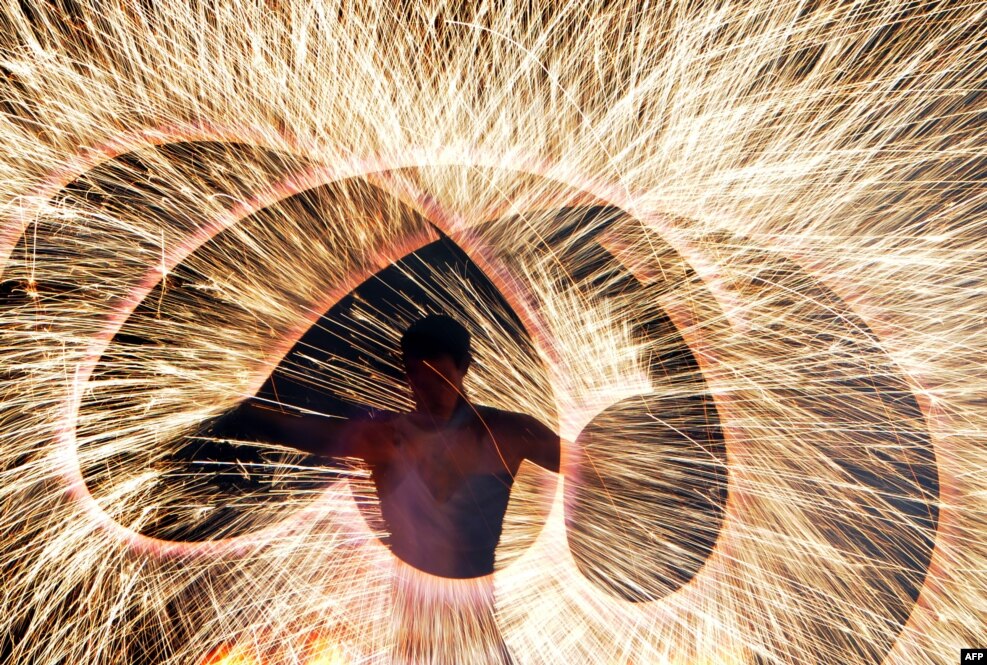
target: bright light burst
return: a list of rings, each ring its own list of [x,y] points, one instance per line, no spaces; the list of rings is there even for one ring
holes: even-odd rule
[[[985,249],[985,6],[977,3],[639,2],[488,3],[278,2],[25,2],[3,9],[0,288],[2,470],[0,500],[3,654],[15,663],[197,663],[488,662],[508,648],[518,663],[874,663],[955,662],[960,647],[987,646],[987,503],[984,492]],[[323,470],[274,446],[255,446],[256,464],[239,467],[251,490],[226,491],[179,454],[205,423],[259,388],[273,368],[325,392],[392,409],[408,404],[399,381],[338,360],[302,361],[288,352],[318,318],[370,276],[439,239],[440,231],[465,251],[503,298],[493,298],[455,272],[401,269],[474,329],[478,360],[470,389],[476,401],[530,413],[557,426],[567,440],[560,483],[534,467],[521,469],[493,577],[473,581],[432,578],[397,561],[374,535],[372,492],[363,469]],[[408,298],[393,312],[357,302],[340,334],[370,353],[424,307]]]

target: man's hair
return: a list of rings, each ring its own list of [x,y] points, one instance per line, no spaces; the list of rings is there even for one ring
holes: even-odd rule
[[[443,355],[451,356],[457,367],[464,368],[470,360],[470,334],[464,326],[450,316],[432,314],[415,321],[406,329],[401,338],[400,345],[404,358],[411,358],[428,360]]]

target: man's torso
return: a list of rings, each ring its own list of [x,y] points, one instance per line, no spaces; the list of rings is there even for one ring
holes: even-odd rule
[[[471,577],[492,573],[494,551],[498,542],[513,480],[523,459],[523,444],[517,435],[521,415],[486,407],[472,406],[457,413],[447,422],[437,423],[424,414],[383,414],[361,425],[362,446],[375,452],[367,456],[392,550],[408,563],[432,573],[452,577]]]

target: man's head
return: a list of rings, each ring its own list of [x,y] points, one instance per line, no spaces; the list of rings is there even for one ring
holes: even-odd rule
[[[469,332],[453,318],[445,315],[429,315],[414,322],[403,334],[400,342],[406,374],[418,408],[437,415],[447,416],[456,405],[463,391],[463,381],[471,362],[470,341]]]

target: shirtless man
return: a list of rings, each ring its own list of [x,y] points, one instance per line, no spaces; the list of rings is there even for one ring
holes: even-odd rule
[[[560,437],[532,416],[472,404],[464,394],[463,383],[471,362],[469,331],[449,316],[431,315],[412,323],[400,340],[407,380],[414,397],[415,409],[407,414],[386,413],[367,419],[345,421],[278,412],[248,400],[238,415],[240,430],[320,456],[360,458],[369,466],[389,535],[388,544],[395,556],[425,572],[451,578],[479,577],[493,572],[494,558],[513,481],[523,460],[527,459],[551,471],[559,472]]]

